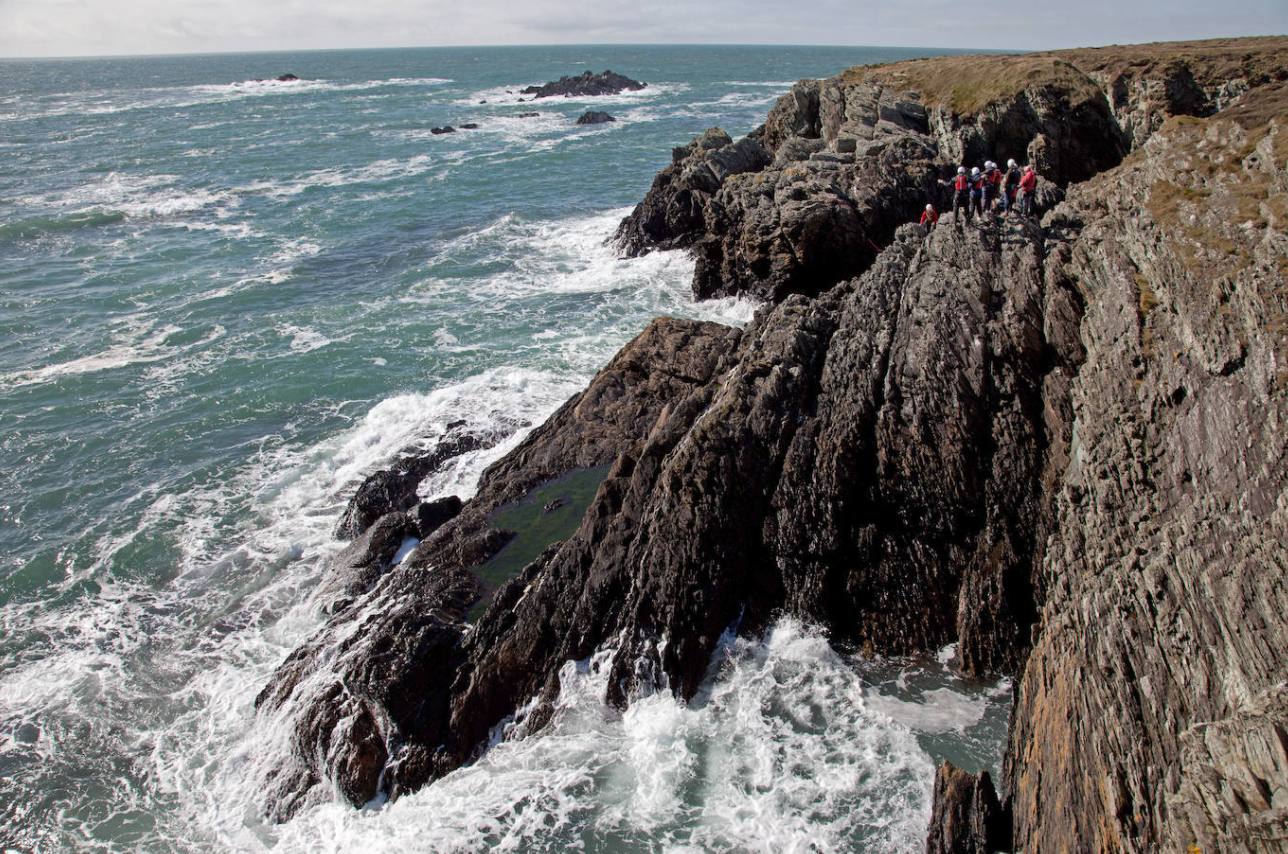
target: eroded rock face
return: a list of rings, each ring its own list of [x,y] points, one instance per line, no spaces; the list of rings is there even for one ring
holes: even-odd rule
[[[1285,380],[1288,250],[1284,120],[1248,128],[1219,117],[1205,121],[1171,120],[1123,167],[1076,188],[1047,221],[1050,229],[1076,235],[1061,252],[1064,270],[1087,305],[1080,335],[1087,355],[1070,390],[1071,448],[1057,485],[1054,523],[1040,578],[1047,595],[1038,641],[1020,683],[1007,764],[1018,849],[1044,852],[1073,837],[1087,850],[1281,851],[1288,842],[1284,776],[1288,755],[1283,718],[1288,561],[1288,454],[1282,426],[1288,414]]]

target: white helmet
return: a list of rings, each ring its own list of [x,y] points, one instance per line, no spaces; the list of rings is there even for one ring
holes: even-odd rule
[[[994,168],[995,164],[990,160],[985,161],[985,169],[990,169]]]
[[[1007,164],[1008,168],[1013,168],[1017,166],[1017,162],[1013,159],[1008,159]]]
[[[980,174],[980,169],[977,167],[972,167],[971,172],[972,176],[976,176]]]
[[[963,166],[959,166],[957,170],[957,175],[962,175],[966,174],[966,168]]]
[[[932,204],[927,204],[925,210],[928,212],[933,212],[934,208]]]

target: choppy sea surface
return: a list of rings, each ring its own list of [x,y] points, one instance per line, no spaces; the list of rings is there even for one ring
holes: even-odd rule
[[[654,695],[620,714],[604,706],[598,660],[568,663],[559,715],[543,736],[497,745],[480,762],[389,806],[357,811],[336,800],[278,827],[260,819],[252,769],[268,759],[252,700],[274,666],[322,623],[310,596],[336,543],[329,534],[356,482],[412,444],[432,443],[450,421],[539,424],[656,314],[745,323],[756,307],[743,301],[693,303],[688,287],[693,263],[678,253],[619,261],[604,241],[676,147],[713,124],[737,136],[751,130],[795,79],[928,52],[869,48],[613,47],[356,51],[60,61],[0,60],[0,671],[0,847],[29,851],[691,851],[915,851],[922,845],[933,765],[946,756],[972,768],[996,767],[1005,730],[1010,686],[964,682],[949,670],[950,649],[930,661],[861,662],[831,647],[818,629],[785,619],[760,640],[726,640],[694,702]],[[604,67],[650,82],[646,90],[615,97],[518,103],[521,86]],[[500,448],[468,456],[421,487],[424,495],[470,494],[482,469],[521,439],[522,429]],[[577,128],[573,119],[588,108],[609,110],[617,123]],[[470,122],[479,129],[434,137],[431,126]],[[290,71],[300,82],[256,82]]]

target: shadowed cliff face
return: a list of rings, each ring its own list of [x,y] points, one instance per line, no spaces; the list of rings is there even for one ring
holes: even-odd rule
[[[703,252],[731,288],[774,296],[745,330],[659,319],[556,415],[484,475],[479,494],[396,568],[382,562],[316,637],[284,663],[258,701],[263,714],[282,719],[291,743],[267,789],[268,809],[283,818],[334,784],[354,803],[415,788],[474,758],[498,723],[520,713],[518,732],[533,734],[547,721],[563,662],[614,649],[607,699],[619,704],[656,689],[692,697],[722,632],[755,632],[783,611],[826,626],[834,640],[882,655],[927,652],[957,641],[964,671],[1020,676],[1000,804],[989,783],[953,768],[940,772],[931,850],[1182,850],[1275,850],[1283,841],[1288,753],[1284,714],[1288,449],[1283,438],[1288,396],[1288,166],[1283,87],[1265,84],[1210,119],[1171,118],[1118,165],[1080,184],[1041,221],[923,230],[882,218],[933,173],[935,152],[947,144],[930,70],[909,70],[929,108],[869,80],[801,84],[779,104],[761,132],[737,144],[712,131],[676,154],[621,237]],[[611,464],[576,533],[550,546],[493,596],[474,625],[462,621],[484,592],[473,570],[508,541],[491,514],[553,477]],[[833,282],[791,255],[757,268],[783,233],[755,239],[751,209],[806,225],[841,258],[857,235],[884,236],[882,251],[849,260],[863,274]],[[1043,120],[1048,147],[1086,118],[1071,88]],[[1036,103],[1030,86],[953,120],[976,140],[1006,97]],[[1103,100],[1092,119],[1118,163],[1122,133]],[[404,514],[392,508],[350,550],[370,550]],[[852,163],[818,157],[825,137],[856,139]],[[864,198],[837,192],[837,174],[870,176]],[[804,197],[777,195],[799,179]],[[1080,87],[1090,78],[1061,68]]]

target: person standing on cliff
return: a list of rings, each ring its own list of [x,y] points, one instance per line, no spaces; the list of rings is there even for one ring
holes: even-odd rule
[[[1033,166],[1029,164],[1019,182],[1019,187],[1021,202],[1021,214],[1026,217],[1033,217],[1033,198],[1037,184],[1037,176]]]
[[[963,215],[969,216],[970,189],[971,183],[964,167],[958,167],[956,176],[951,182],[940,180],[940,185],[952,187],[953,193],[952,207],[954,221],[959,231],[962,226]]]
[[[1004,190],[1001,200],[1004,212],[1008,214],[1014,210],[1017,192],[1022,177],[1022,173],[1015,159],[1008,159],[1007,168],[1004,180]]]
[[[970,196],[970,207],[973,217],[976,217],[982,221],[984,213],[984,204],[986,189],[989,185],[988,176],[977,167],[972,167],[971,173]]]

